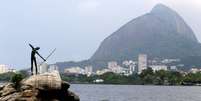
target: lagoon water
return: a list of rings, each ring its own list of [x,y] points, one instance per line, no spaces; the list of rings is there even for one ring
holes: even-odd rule
[[[130,85],[94,85],[76,84],[72,84],[70,90],[74,92],[80,96],[81,101],[201,101],[201,87],[197,86],[150,86]]]

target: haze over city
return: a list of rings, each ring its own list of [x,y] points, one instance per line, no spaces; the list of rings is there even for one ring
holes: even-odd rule
[[[0,64],[7,64],[17,68],[18,69],[29,67],[30,61],[30,52],[31,50],[27,43],[31,43],[36,46],[40,46],[41,48],[39,52],[45,57],[55,48],[57,48],[56,52],[52,56],[48,61],[49,63],[53,63],[61,61],[68,61],[73,60],[77,61],[90,58],[103,40],[105,38],[115,31],[120,27],[129,21],[145,13],[149,12],[152,7],[157,4],[161,3],[166,5],[172,8],[180,14],[184,19],[193,29],[199,41],[201,41],[201,29],[198,27],[201,26],[201,22],[200,18],[201,14],[201,1],[195,0],[163,0],[162,2],[158,0],[139,0],[118,0],[120,1],[112,0],[67,0],[38,0],[20,1],[8,0],[6,1],[0,1],[0,10],[1,14],[0,19],[0,33],[1,38],[0,43],[1,48],[0,57]]]

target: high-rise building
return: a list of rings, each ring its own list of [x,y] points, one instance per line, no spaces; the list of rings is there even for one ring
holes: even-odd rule
[[[140,74],[143,70],[147,69],[147,55],[145,54],[139,54],[138,59],[138,73]]]
[[[135,72],[136,63],[132,61],[129,61],[130,65],[129,66],[129,73],[132,74]]]
[[[91,75],[93,71],[93,67],[91,66],[86,66],[85,69],[85,73],[87,76],[91,76]]]
[[[0,74],[3,73],[9,72],[8,71],[8,66],[6,65],[1,64],[0,67]]]

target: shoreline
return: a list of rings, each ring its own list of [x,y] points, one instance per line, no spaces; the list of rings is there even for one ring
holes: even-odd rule
[[[100,84],[96,83],[97,84],[91,83],[69,83],[75,85],[77,84],[82,85],[118,85],[116,86],[120,85],[118,86],[124,85],[128,85],[141,86],[178,86],[185,87],[183,86],[188,87],[186,86],[193,87],[200,87],[201,85],[150,85],[152,84],[148,85],[150,84],[143,85],[135,84],[137,85],[133,84],[110,84],[98,83]]]
[[[200,87],[201,85],[200,84],[198,85],[161,85],[147,84],[142,85],[138,84],[115,84],[109,83],[111,84],[107,83],[73,83],[69,82],[70,84],[74,84],[87,85],[118,85],[116,86],[121,85],[129,85],[142,86],[182,86],[180,87],[185,86],[189,86],[189,87],[193,86],[192,87],[194,86],[197,87],[195,86]],[[5,84],[10,82],[8,81],[0,81],[0,86]]]

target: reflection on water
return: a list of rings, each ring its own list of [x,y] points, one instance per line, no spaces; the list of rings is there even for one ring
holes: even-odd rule
[[[72,84],[70,89],[80,96],[81,101],[201,101],[201,87],[196,86],[192,87],[186,86],[146,86],[126,85],[88,85]]]

